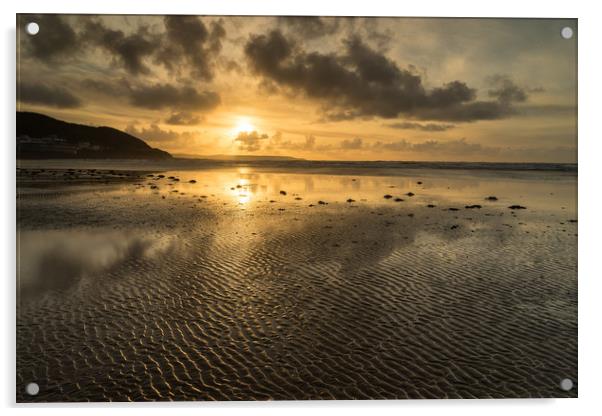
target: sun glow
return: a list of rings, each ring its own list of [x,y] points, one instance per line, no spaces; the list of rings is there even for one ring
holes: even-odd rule
[[[256,128],[252,123],[249,118],[244,117],[240,117],[237,121],[235,126],[233,130],[234,134],[237,135],[241,133],[249,133],[256,130]]]

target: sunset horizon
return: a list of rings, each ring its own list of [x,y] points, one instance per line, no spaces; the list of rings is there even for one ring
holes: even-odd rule
[[[311,160],[375,161],[443,161],[576,163],[576,131],[575,62],[559,59],[559,55],[574,54],[576,43],[563,40],[558,30],[572,20],[529,19],[377,18],[166,16],[130,16],[20,15],[23,22],[35,16],[46,36],[53,40],[20,34],[17,110],[38,112],[67,122],[117,128],[175,155],[286,156]]]

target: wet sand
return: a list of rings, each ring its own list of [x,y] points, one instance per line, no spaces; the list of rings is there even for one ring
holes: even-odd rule
[[[375,175],[366,170],[346,176],[264,171],[248,168],[153,172],[144,171],[27,169],[17,172],[18,238],[17,401],[244,400],[577,397],[577,252],[576,175],[559,172],[486,172],[418,169],[393,176]],[[38,396],[26,396],[24,386],[33,380],[41,386]],[[576,385],[569,393],[559,389],[560,380],[569,377]],[[509,209],[514,204],[527,209]]]

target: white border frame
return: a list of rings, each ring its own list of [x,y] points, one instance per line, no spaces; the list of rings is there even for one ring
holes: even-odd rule
[[[192,0],[147,0],[143,3],[138,1],[106,0],[102,2],[74,2],[67,0],[23,0],[14,5],[2,1],[3,46],[1,77],[3,96],[0,101],[3,131],[2,144],[1,210],[2,258],[4,267],[2,299],[2,337],[0,345],[3,372],[0,378],[1,404],[9,410],[4,414],[43,412],[47,415],[79,414],[84,410],[87,414],[104,415],[110,407],[111,413],[124,414],[129,411],[162,414],[169,411],[191,413],[232,414],[243,411],[247,415],[316,413],[321,416],[340,410],[351,415],[363,415],[368,411],[380,414],[398,414],[404,411],[418,411],[425,414],[505,415],[513,412],[552,415],[591,414],[602,407],[597,401],[602,373],[602,337],[598,320],[601,315],[602,276],[596,261],[601,236],[599,182],[602,139],[599,135],[601,84],[599,78],[602,73],[599,42],[602,37],[602,17],[595,1],[560,1],[530,2],[523,0],[506,0],[495,2],[468,0],[429,0],[395,3],[391,0],[345,1],[306,0],[295,2],[272,0],[226,0],[215,2]],[[15,148],[13,139],[15,130],[15,13],[99,13],[122,14],[311,15],[490,17],[524,17],[579,18],[579,64],[579,225],[579,399],[434,400],[413,401],[247,402],[192,403],[83,404],[15,405],[15,240]]]

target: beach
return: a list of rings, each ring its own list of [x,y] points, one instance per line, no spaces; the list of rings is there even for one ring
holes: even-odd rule
[[[30,161],[20,164],[17,174],[17,401],[307,400],[312,399],[388,399],[577,397],[577,175],[575,171],[469,169],[338,167],[218,166],[182,170],[135,166],[65,165]],[[38,382],[41,391],[34,397],[26,396],[23,385]],[[558,384],[566,377],[576,382],[572,391],[562,391]]]

